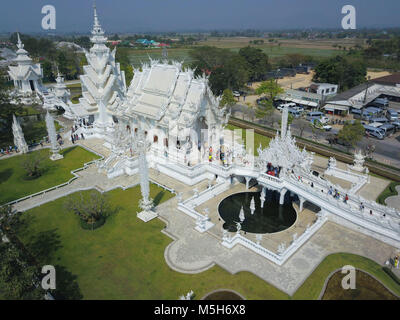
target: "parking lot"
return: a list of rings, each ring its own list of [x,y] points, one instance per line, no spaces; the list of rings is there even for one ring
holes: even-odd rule
[[[398,131],[382,140],[371,137],[364,136],[361,141],[357,144],[357,148],[366,151],[367,147],[375,149],[371,156],[375,160],[384,163],[388,165],[400,167],[400,131]],[[354,116],[350,114],[344,117],[340,116],[326,115],[330,120],[329,123],[332,128],[330,131],[312,128],[304,115],[298,118],[293,119],[291,126],[292,133],[295,135],[328,145],[329,145],[328,138],[339,132],[343,125],[335,122],[343,123],[348,120],[354,120]],[[242,119],[259,124],[278,129],[281,117],[281,112],[275,108],[273,115],[264,121],[256,118],[254,109],[243,103],[243,97],[239,103],[232,107],[232,115],[237,118]],[[388,107],[400,111],[400,103],[391,103]],[[348,147],[335,143],[334,147],[347,152]]]

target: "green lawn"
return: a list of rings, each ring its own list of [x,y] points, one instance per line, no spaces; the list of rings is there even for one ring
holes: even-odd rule
[[[357,269],[365,271],[376,277],[378,279],[387,287],[400,296],[400,285],[396,284],[383,270],[381,266],[375,262],[367,258],[352,254],[346,253],[338,253],[327,256],[304,283],[296,292],[293,297],[295,299],[307,300],[312,299],[317,299],[319,296],[325,281],[331,272],[346,265],[352,265]]]
[[[42,153],[45,156],[44,165],[45,170],[41,177],[34,179],[27,178],[26,173],[22,166],[22,161],[28,155],[20,155],[0,160],[0,205],[8,202],[49,188],[56,185],[66,182],[74,176],[69,171],[82,167],[84,163],[100,158],[98,156],[80,147],[71,147],[61,151],[65,158],[54,162],[49,159],[49,149],[42,149],[34,152]]]
[[[66,199],[60,199],[30,210],[23,216],[29,227],[19,232],[20,237],[27,247],[37,258],[41,264],[57,265],[57,278],[62,287],[65,283],[73,283],[75,278],[80,287],[69,285],[65,290],[67,297],[95,299],[175,299],[193,289],[198,299],[212,290],[220,288],[230,288],[236,290],[249,299],[288,299],[287,295],[248,272],[242,272],[233,276],[221,268],[216,266],[205,272],[192,275],[178,273],[169,268],[164,259],[165,248],[172,240],[161,232],[165,225],[157,218],[145,224],[135,216],[139,209],[137,205],[140,195],[140,186],[123,191],[119,189],[108,193],[113,207],[119,208],[117,213],[109,218],[104,226],[93,231],[81,230],[77,216],[70,212],[66,212],[63,205]],[[151,184],[151,195],[157,203],[169,199],[173,195]]]
[[[386,204],[385,200],[389,197],[398,195],[398,193],[396,189],[396,187],[400,185],[400,183],[399,182],[391,181],[390,183],[382,192],[377,198],[376,201],[381,204],[383,205],[387,205]],[[377,177],[381,178],[380,176]]]

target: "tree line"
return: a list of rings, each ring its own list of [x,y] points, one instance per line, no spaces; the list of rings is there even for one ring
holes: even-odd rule
[[[237,52],[226,49],[209,46],[202,46],[190,51],[190,56],[193,60],[191,67],[196,70],[196,75],[205,74],[209,76],[210,87],[214,94],[219,95],[226,89],[237,90],[243,87],[248,81],[262,81],[267,73],[271,68],[267,55],[260,49],[251,47],[250,46],[242,48]]]

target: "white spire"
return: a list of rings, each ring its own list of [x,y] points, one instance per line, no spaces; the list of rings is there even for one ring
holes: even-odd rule
[[[19,32],[17,32],[17,36],[18,40],[17,45],[18,49],[22,49],[24,48],[24,44],[22,42],[20,38],[20,36]]]
[[[96,2],[95,1],[93,5],[94,13],[94,22],[92,32],[93,35],[104,35],[104,30],[103,30],[99,21],[98,15],[97,12]]]

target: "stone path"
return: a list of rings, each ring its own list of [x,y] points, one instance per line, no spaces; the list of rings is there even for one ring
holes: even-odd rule
[[[137,175],[133,176],[122,176],[111,179],[107,178],[107,176],[101,173],[98,173],[96,165],[91,165],[90,167],[77,173],[78,177],[68,185],[48,192],[43,194],[20,202],[14,205],[13,209],[20,211],[25,211],[32,208],[57,199],[81,190],[89,190],[95,188],[99,191],[105,192],[113,189],[119,187],[125,188],[139,184],[139,178]]]

